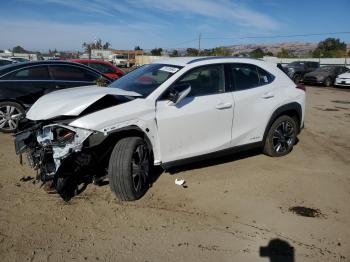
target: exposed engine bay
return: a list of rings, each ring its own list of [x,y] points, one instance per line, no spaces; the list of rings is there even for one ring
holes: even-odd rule
[[[106,108],[130,101],[132,98],[108,95],[103,97],[83,110],[78,116],[61,116],[51,119],[34,121],[24,118],[20,120],[18,128],[19,132],[15,135],[15,144],[16,154],[20,155],[22,160],[22,155],[26,155],[29,164],[33,169],[37,171],[37,179],[48,185],[51,189],[55,191],[66,201],[70,200],[73,196],[77,194],[81,185],[85,185],[92,182],[96,184],[100,183],[107,175],[106,167],[108,162],[110,153],[113,148],[114,143],[107,143],[111,139],[107,134],[97,131],[74,127],[68,124],[81,117]]]

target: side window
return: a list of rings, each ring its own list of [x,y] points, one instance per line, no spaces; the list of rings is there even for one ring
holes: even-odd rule
[[[113,73],[115,73],[115,70],[109,66],[104,64],[95,63],[91,63],[88,65],[92,68],[93,68],[98,71],[104,74]]]
[[[255,65],[247,64],[234,64],[232,65],[231,66],[231,70],[234,82],[235,90],[237,91],[244,90],[256,87],[260,85],[260,81],[257,68]]]
[[[48,72],[47,66],[36,66],[38,67],[33,67],[22,69],[11,74],[7,79],[18,80],[49,80],[51,79]]]
[[[96,79],[100,76],[94,73],[82,68],[73,66],[63,65],[55,65],[49,67],[50,69],[51,74],[55,80],[76,81],[82,81],[91,82],[96,81]]]
[[[176,82],[176,85],[189,84],[191,85],[191,92],[189,96],[201,96],[214,94],[221,93],[225,92],[225,84],[224,69],[223,65],[211,65],[209,66],[205,66],[194,69],[187,73]]]
[[[263,69],[259,67],[256,67],[258,72],[259,78],[259,84],[260,86],[265,85],[270,83],[274,80],[274,76],[269,73]]]

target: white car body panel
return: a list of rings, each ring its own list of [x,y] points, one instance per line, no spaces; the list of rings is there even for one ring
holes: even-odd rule
[[[175,161],[184,158],[194,157],[193,156],[206,154],[224,149],[230,147],[233,115],[233,99],[231,93],[222,93],[208,96],[187,97],[176,105],[169,105],[169,101],[158,101],[157,104],[156,116],[158,128],[160,149],[162,154],[162,161],[165,162]]]
[[[109,88],[94,86],[85,86],[81,87],[65,89],[50,93],[38,99],[34,105],[30,109],[27,114],[27,118],[31,120],[44,120],[59,116],[77,116],[89,106],[98,100],[106,95],[119,95],[136,97],[141,95],[134,92],[125,91],[120,89],[113,88]],[[57,103],[58,100],[61,103]]]

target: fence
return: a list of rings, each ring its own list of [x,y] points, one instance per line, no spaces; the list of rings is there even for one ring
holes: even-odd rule
[[[296,61],[306,61],[319,62],[321,66],[322,65],[345,65],[349,66],[350,64],[350,58],[303,58],[280,58],[274,57],[267,56],[263,57],[264,62],[265,61],[275,63],[287,64]]]

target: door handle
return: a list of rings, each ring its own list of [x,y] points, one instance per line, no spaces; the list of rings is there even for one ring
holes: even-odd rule
[[[232,104],[230,103],[218,103],[220,104],[216,105],[216,109],[222,110],[223,109],[227,109],[232,107]]]
[[[262,98],[266,99],[273,98],[274,97],[274,93],[270,92],[266,92],[268,93],[264,93],[262,96]]]

